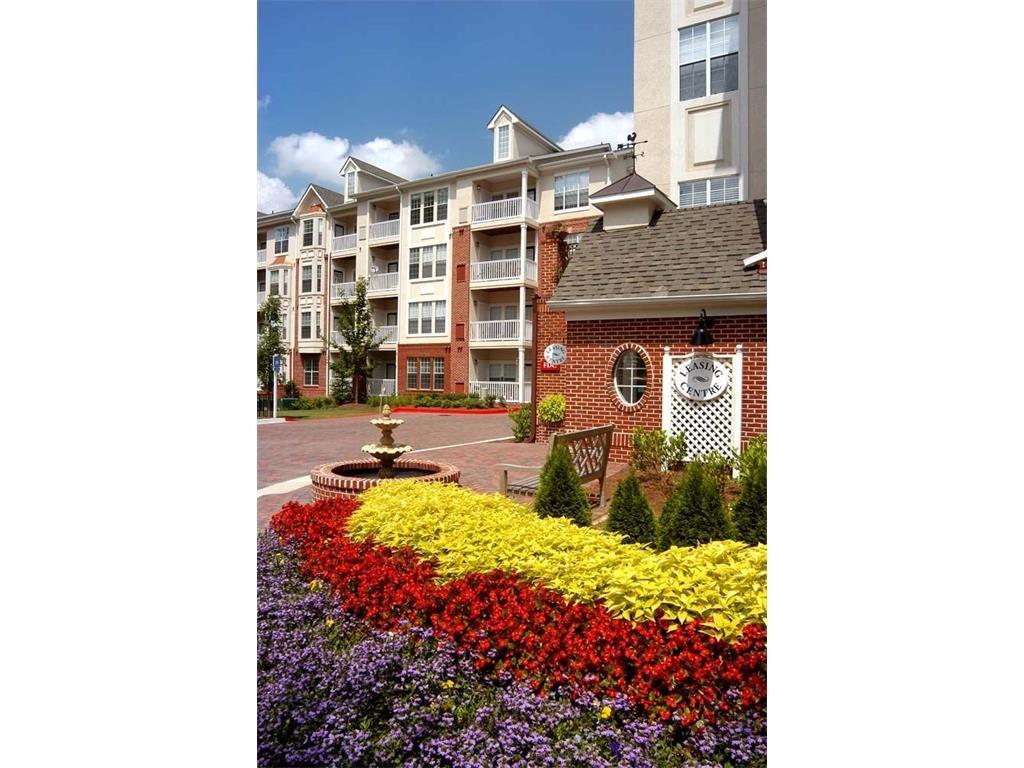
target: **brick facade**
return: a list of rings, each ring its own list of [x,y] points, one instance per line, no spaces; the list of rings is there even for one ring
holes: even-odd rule
[[[452,345],[447,343],[440,343],[436,344],[398,344],[398,365],[396,373],[396,385],[398,394],[425,394],[456,391],[453,387],[453,377],[451,372],[452,362]],[[434,390],[408,389],[407,384],[407,361],[409,357],[416,358],[430,358],[433,366],[433,358],[443,358],[445,368],[444,373],[445,377],[443,390]],[[433,369],[431,375],[431,383],[433,386]]]
[[[451,325],[450,332],[451,344],[450,375],[446,375],[446,387],[449,392],[468,393],[470,377],[470,353],[469,342],[471,293],[470,288],[470,268],[472,239],[469,226],[453,227],[452,233],[451,262]]]

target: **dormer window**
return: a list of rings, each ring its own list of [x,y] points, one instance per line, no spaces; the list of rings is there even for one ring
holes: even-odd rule
[[[356,174],[354,170],[347,173],[346,182],[346,196],[351,197],[355,195],[356,191]]]
[[[498,127],[498,147],[497,158],[501,160],[509,158],[510,136],[510,126],[506,124]]]

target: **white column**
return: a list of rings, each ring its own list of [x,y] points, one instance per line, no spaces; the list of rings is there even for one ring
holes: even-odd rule
[[[525,268],[527,244],[527,226],[524,221],[520,226],[520,246],[519,250],[520,266],[520,282],[525,281]]]
[[[662,428],[667,434],[671,434],[671,413],[672,381],[672,360],[670,348],[667,346],[663,348],[662,387]]]
[[[525,216],[525,201],[527,197],[528,181],[528,172],[524,169],[521,173],[521,192],[522,204],[523,208],[522,211]]]
[[[525,381],[525,349],[520,345],[518,349],[518,371],[519,393],[519,401],[524,403]]]

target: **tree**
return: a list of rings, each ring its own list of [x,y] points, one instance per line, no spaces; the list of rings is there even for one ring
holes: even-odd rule
[[[738,539],[750,544],[767,543],[767,445],[765,436],[759,436],[750,442],[737,461],[740,472],[741,495],[734,505],[732,515]]]
[[[658,549],[665,550],[672,546],[691,546],[729,538],[729,523],[725,515],[717,481],[712,472],[707,469],[702,461],[689,462],[683,478],[676,486],[663,508],[658,527]]]
[[[625,480],[620,483],[616,489],[611,502],[608,527],[610,531],[624,535],[629,542],[642,544],[653,544],[655,539],[655,520],[650,506],[642,492],[640,484],[635,474],[631,471]]]
[[[353,402],[362,402],[359,381],[365,381],[372,369],[368,354],[380,347],[380,341],[366,297],[367,283],[365,276],[356,281],[354,297],[340,306],[338,329],[343,344],[337,344],[331,337],[331,345],[338,353],[335,359],[330,365],[333,380],[350,381]]]
[[[276,295],[270,295],[265,301],[260,310],[263,316],[263,328],[258,338],[257,355],[257,370],[260,383],[263,388],[268,391],[272,390],[273,376],[273,355],[285,355],[287,350],[281,339],[283,320],[281,313],[281,306],[280,297]]]
[[[589,501],[575,468],[568,450],[564,445],[559,445],[550,454],[541,472],[539,486],[534,505],[534,511],[541,517],[564,517],[582,527],[589,527],[592,521]]]

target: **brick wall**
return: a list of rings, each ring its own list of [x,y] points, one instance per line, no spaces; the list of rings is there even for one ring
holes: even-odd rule
[[[624,462],[628,457],[631,432],[635,426],[661,427],[662,354],[667,345],[672,354],[688,354],[696,349],[689,344],[697,318],[671,318],[575,321],[566,323],[560,313],[546,313],[537,348],[540,356],[546,343],[564,342],[569,354],[559,373],[543,373],[536,367],[537,399],[554,392],[561,392],[567,399],[566,420],[556,430],[537,422],[536,440],[545,442],[554,431],[576,430],[608,423],[616,423],[611,459]],[[766,316],[715,316],[712,331],[716,343],[699,350],[719,354],[733,353],[737,344],[743,344],[743,386],[741,444],[745,445],[751,437],[767,432],[766,392]],[[614,392],[611,373],[614,362],[622,345],[638,345],[645,355],[647,367],[647,391],[637,407],[628,408],[619,401]]]
[[[415,389],[411,390],[407,388],[407,362],[408,357],[421,358],[430,358],[433,366],[433,358],[440,357],[444,359],[445,369],[445,382],[444,392],[452,392],[454,379],[451,372],[452,360],[452,345],[444,343],[438,344],[398,344],[398,368],[396,372],[398,394],[413,394],[439,392],[443,390],[423,390]],[[431,371],[431,384],[433,384],[433,371]]]
[[[449,392],[468,393],[470,376],[470,354],[469,343],[470,303],[471,297],[470,286],[471,234],[468,225],[452,229],[451,268],[451,284],[452,288],[451,307],[451,344],[450,375],[446,375],[446,387]]]

